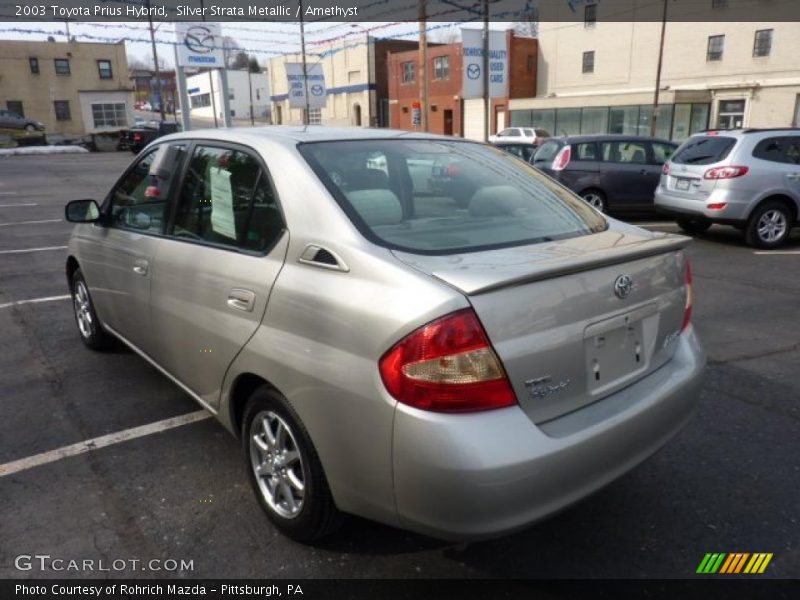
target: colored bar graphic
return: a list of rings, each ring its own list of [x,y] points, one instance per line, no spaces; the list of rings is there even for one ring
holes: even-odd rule
[[[773,553],[706,553],[696,571],[699,574],[737,574],[741,573],[750,574],[762,574],[773,557]]]

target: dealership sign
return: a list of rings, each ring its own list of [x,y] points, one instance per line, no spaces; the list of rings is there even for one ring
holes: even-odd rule
[[[305,78],[302,63],[286,63],[289,105],[292,108],[306,108],[306,88],[308,92],[308,108],[324,108],[326,104],[326,93],[325,80],[321,64],[308,65]]]
[[[483,31],[478,29],[462,29],[463,63],[463,90],[462,95],[465,99],[482,97],[484,93],[484,58]],[[489,97],[507,97],[508,83],[508,52],[506,46],[506,33],[502,31],[489,31],[489,58],[488,62],[489,80]]]
[[[185,67],[224,67],[224,59],[221,29],[220,23],[197,23],[175,22],[175,28],[178,56],[178,66]]]

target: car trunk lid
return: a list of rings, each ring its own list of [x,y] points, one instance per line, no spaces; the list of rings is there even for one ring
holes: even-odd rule
[[[521,407],[533,422],[545,422],[599,400],[656,370],[671,358],[682,323],[686,297],[683,248],[688,238],[652,233],[618,223],[604,232],[553,242],[457,255],[433,256],[394,252],[401,260],[463,292],[472,304],[505,368]],[[620,278],[631,285],[618,293]]]

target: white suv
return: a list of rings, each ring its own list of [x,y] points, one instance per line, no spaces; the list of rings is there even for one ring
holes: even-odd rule
[[[658,187],[655,192],[655,206],[658,211],[673,216],[681,228],[690,233],[703,233],[713,223],[733,225],[743,231],[747,244],[762,248],[774,248],[785,242],[793,226],[797,225],[800,212],[800,129],[752,129],[704,132],[693,136],[683,143],[664,166]]]
[[[493,143],[501,141],[528,142],[534,145],[539,145],[541,142],[550,137],[550,135],[546,130],[526,127],[510,127],[502,130],[495,135],[489,136],[489,142]]]

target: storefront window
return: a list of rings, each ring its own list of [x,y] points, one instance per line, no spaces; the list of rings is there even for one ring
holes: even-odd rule
[[[611,107],[609,119],[609,133],[615,134],[638,135],[639,115],[639,106],[625,106],[621,107]]]
[[[556,109],[556,125],[553,134],[558,136],[565,135],[575,135],[580,133],[581,123],[581,108],[565,108],[563,109]]]
[[[556,136],[555,124],[555,117],[556,113],[555,109],[545,109],[541,110],[532,110],[532,118],[531,127],[544,129]]]
[[[512,110],[510,113],[510,126],[524,127],[528,127],[532,125],[532,113],[537,111],[525,110]]]
[[[582,134],[589,134],[606,133],[608,130],[609,111],[608,107],[592,107],[583,109],[580,132]]]
[[[708,129],[710,106],[709,104],[692,104],[691,122],[690,135]]]

